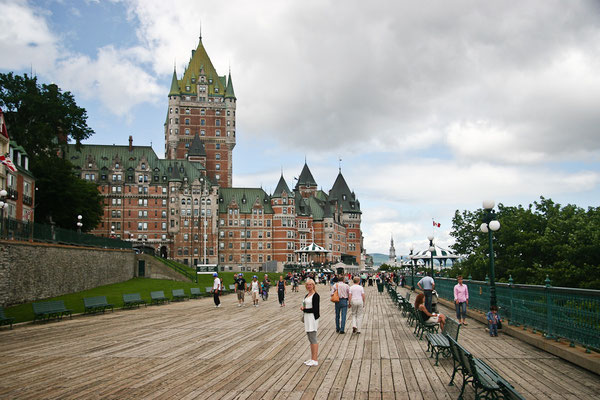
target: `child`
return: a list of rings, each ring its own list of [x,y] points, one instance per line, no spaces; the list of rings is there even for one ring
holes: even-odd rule
[[[498,336],[498,335],[497,331],[498,325],[501,320],[500,316],[498,314],[498,310],[497,306],[493,305],[490,307],[490,311],[486,314],[487,321],[488,319],[489,328],[489,332],[491,337]]]

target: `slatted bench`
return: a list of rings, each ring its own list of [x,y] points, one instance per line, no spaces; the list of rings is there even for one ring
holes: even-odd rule
[[[150,293],[151,297],[151,304],[159,304],[168,303],[169,299],[165,296],[164,291],[153,291]]]
[[[199,297],[202,295],[200,289],[201,288],[190,288],[190,298],[194,299]]]
[[[475,358],[463,347],[453,339],[449,338],[450,347],[454,362],[454,368],[450,383],[452,386],[456,372],[460,371],[463,377],[463,382],[459,398],[463,397],[465,387],[467,383],[471,383],[475,391],[475,398],[508,398],[521,400],[523,398],[510,383],[509,383],[491,367],[482,360]]]
[[[205,293],[210,294],[212,294],[213,290],[213,287],[211,286],[209,287],[205,287]]]
[[[451,318],[447,318],[443,329],[441,333],[436,333],[428,332],[426,336],[428,343],[427,351],[431,351],[431,357],[432,359],[435,353],[436,362],[435,364],[437,367],[439,356],[441,353],[445,358],[451,356],[448,337],[452,337],[457,342],[460,328],[460,324],[455,320]]]
[[[2,307],[0,307],[0,326],[5,325],[10,325],[10,329],[12,329],[12,325],[14,321],[14,318],[8,317],[5,315],[4,308]]]
[[[189,296],[185,294],[184,289],[172,289],[172,293],[173,301],[182,301],[190,298],[189,297]]]
[[[421,312],[415,309],[414,314],[416,318],[416,324],[414,332],[419,338],[419,340],[422,340],[424,332],[437,333],[439,328],[439,323],[433,324],[428,324],[423,320]]]
[[[236,285],[234,284],[230,284],[229,287],[229,291],[234,292],[236,291]]]
[[[72,318],[72,310],[66,308],[62,300],[56,300],[52,301],[32,303],[33,310],[34,314],[34,322],[38,320],[44,320],[48,321],[51,319],[55,319],[60,320],[65,315],[69,315],[70,318]]]
[[[95,296],[93,297],[88,297],[84,298],[84,314],[101,312],[104,313],[106,309],[110,308],[113,312],[115,307],[107,302],[106,296]]]
[[[130,294],[124,294],[122,295],[123,299],[123,307],[126,308],[132,308],[136,306],[138,307],[142,304],[146,306],[146,301],[142,300],[140,294],[138,293],[132,293]]]

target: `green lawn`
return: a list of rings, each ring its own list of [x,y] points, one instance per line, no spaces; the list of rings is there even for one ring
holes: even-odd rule
[[[184,289],[186,294],[190,294],[190,287],[199,287],[203,294],[205,291],[205,287],[213,286],[213,276],[205,273],[198,276],[199,281],[198,283],[142,278],[135,278],[124,282],[97,287],[93,289],[46,299],[38,301],[51,300],[63,300],[67,308],[73,310],[73,313],[84,313],[83,297],[102,296],[103,295],[107,297],[107,301],[117,307],[122,307],[122,294],[127,293],[140,293],[141,297],[149,303],[151,291],[164,290],[166,297],[171,297],[171,289]],[[5,308],[5,312],[7,316],[15,318],[15,322],[21,322],[30,321],[34,318],[31,302]],[[234,283],[234,272],[220,272],[219,275],[223,281],[225,289],[228,289],[230,284]],[[268,273],[272,283],[279,279],[279,273]],[[253,273],[244,273],[244,276],[248,283],[252,280]],[[264,273],[256,275],[262,280]]]

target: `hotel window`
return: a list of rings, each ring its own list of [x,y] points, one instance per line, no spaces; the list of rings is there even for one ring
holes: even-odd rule
[[[215,145],[215,149],[219,150],[220,148],[220,143],[216,143]]]
[[[220,180],[220,175],[218,174],[216,174],[215,177],[216,180]]]
[[[205,115],[206,114],[206,110],[205,109],[201,109],[200,113],[201,115]]]
[[[205,119],[201,119],[200,121],[200,125],[203,126],[207,125],[206,124],[206,120]]]
[[[216,164],[215,166],[216,170],[220,170],[220,164]]]
[[[191,129],[187,128],[185,130],[185,135],[189,135],[190,134],[190,130]]]
[[[221,121],[220,119],[216,119],[215,124],[217,126],[221,126]]]
[[[205,131],[203,130],[201,130],[200,133],[201,136],[205,136]]]
[[[216,136],[220,136],[221,134],[220,130],[216,130],[215,133]]]
[[[191,119],[187,118],[185,120],[185,125],[190,125],[190,120]]]
[[[190,114],[190,109],[188,108],[185,109],[185,114],[189,114],[188,115]]]

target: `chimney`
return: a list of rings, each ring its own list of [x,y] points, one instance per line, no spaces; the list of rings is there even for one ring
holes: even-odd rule
[[[131,152],[133,149],[133,139],[131,135],[129,137],[129,151]]]

